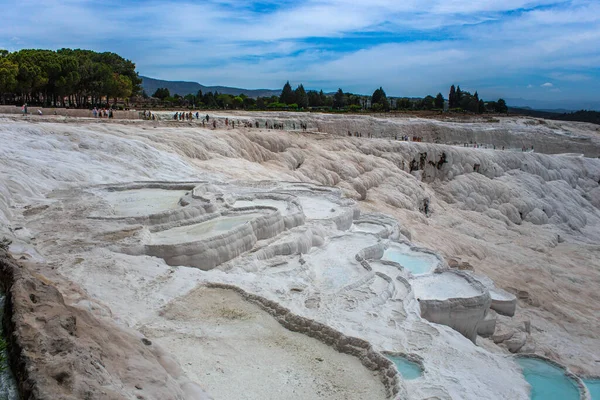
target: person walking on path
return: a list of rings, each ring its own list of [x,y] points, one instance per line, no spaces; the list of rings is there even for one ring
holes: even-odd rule
[[[28,111],[27,105],[25,102],[24,105],[22,107],[22,112],[23,116],[27,115]]]
[[[96,107],[94,107],[94,109],[92,111],[93,117],[96,118],[97,118],[98,114],[98,111]]]

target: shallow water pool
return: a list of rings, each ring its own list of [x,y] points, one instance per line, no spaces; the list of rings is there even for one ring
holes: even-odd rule
[[[217,235],[230,230],[238,226],[264,215],[259,213],[235,215],[216,218],[202,223],[179,227],[163,231],[157,232],[152,235],[152,242],[155,244],[169,244],[186,243],[207,238],[213,236]]]
[[[356,222],[353,226],[353,230],[358,232],[375,233],[373,234],[378,233],[385,229],[385,227],[381,225],[373,223],[367,222]]]
[[[423,372],[420,366],[416,363],[411,361],[404,357],[400,356],[393,356],[389,355],[391,356],[386,356],[394,363],[404,379],[409,380],[417,379],[421,377]]]
[[[437,265],[437,260],[432,256],[428,254],[414,252],[410,250],[408,246],[392,246],[384,252],[382,259],[398,263],[415,275],[425,274],[434,270]]]
[[[119,191],[103,191],[98,194],[112,206],[116,216],[125,217],[134,217],[153,214],[175,209],[181,207],[178,201],[189,191],[183,190],[173,190],[149,188],[136,189]]]
[[[234,208],[238,208],[258,206],[266,206],[270,207],[277,208],[283,216],[288,215],[292,211],[288,208],[288,204],[286,201],[269,199],[256,199],[252,200],[237,200],[233,205]]]
[[[565,375],[562,369],[545,361],[533,358],[517,358],[517,362],[523,370],[523,374],[526,380],[531,386],[531,393],[530,398],[533,400],[579,400],[580,396],[578,388],[574,381]]]
[[[592,400],[600,400],[600,379],[584,379],[583,381],[587,387],[590,393],[591,397]]]

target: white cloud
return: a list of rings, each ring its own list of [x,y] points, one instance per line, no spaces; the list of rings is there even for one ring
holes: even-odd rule
[[[527,87],[529,89],[533,88],[533,85],[532,84],[528,84]]]
[[[114,51],[134,60],[142,74],[165,79],[196,80],[204,84],[218,84],[248,87],[278,87],[288,79],[315,88],[352,90],[366,93],[381,85],[391,94],[420,95],[445,90],[453,82],[486,96],[486,86],[495,97],[507,90],[532,89],[529,93],[542,95],[553,86],[550,82],[535,88],[527,81],[544,80],[568,81],[586,88],[591,93],[600,91],[600,84],[595,69],[600,63],[600,2],[584,0],[491,0],[480,2],[469,0],[372,0],[368,2],[353,0],[307,0],[301,3],[269,0],[261,1],[261,8],[270,4],[274,7],[270,12],[257,12],[252,1],[208,0],[202,2],[159,0],[131,3],[112,0],[102,3],[85,0],[23,0],[18,2],[0,1],[3,14],[0,29],[0,43],[10,43],[13,50],[17,45],[11,42],[11,37],[20,37],[18,47],[79,47],[102,51]],[[381,43],[372,37],[384,37],[388,43]]]
[[[540,86],[544,88],[549,88],[553,87],[553,84],[549,82],[547,82],[543,84]]]

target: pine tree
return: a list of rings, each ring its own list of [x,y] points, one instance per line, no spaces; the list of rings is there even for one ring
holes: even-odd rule
[[[308,97],[308,96],[302,84],[300,84],[296,89],[294,93],[295,95],[295,101],[299,108],[307,108],[309,104]]]
[[[321,106],[325,106],[327,105],[331,106],[332,102],[332,101],[331,97],[327,97],[324,93],[323,90],[320,90],[319,94],[320,104]]]
[[[170,97],[170,93],[168,89],[169,88],[158,88],[154,93],[152,96],[161,100],[163,100],[168,97]]]
[[[386,110],[389,110],[389,102],[386,95],[385,91],[384,91],[381,86],[380,88],[375,90],[372,96],[371,102],[371,106],[372,108],[377,104],[379,104],[379,108]]]
[[[485,112],[485,104],[483,100],[481,98],[479,101],[479,108],[478,113],[480,113],[481,114]]]
[[[451,85],[450,91],[449,94],[449,108],[452,109],[456,108],[457,107],[456,90],[454,85]]]
[[[456,106],[459,107],[460,107],[461,102],[463,98],[463,94],[460,88],[460,86],[457,86],[455,100],[456,98]]]
[[[443,109],[444,107],[444,99],[442,94],[440,93],[438,93],[435,99],[435,108],[439,109]]]
[[[497,104],[496,112],[501,113],[506,113],[508,112],[508,108],[504,99],[498,99]]]
[[[293,92],[290,84],[288,80],[282,90],[279,100],[280,103],[289,104],[291,104],[295,103],[295,96],[294,92]]]
[[[346,106],[346,97],[344,93],[340,87],[334,96],[333,107],[338,108],[342,108]]]

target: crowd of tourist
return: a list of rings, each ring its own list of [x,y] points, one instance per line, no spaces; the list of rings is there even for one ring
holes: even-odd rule
[[[109,108],[110,109],[103,108],[99,109],[95,107],[94,107],[92,111],[92,114],[94,118],[107,118],[111,119],[114,118],[114,112],[113,110]]]

